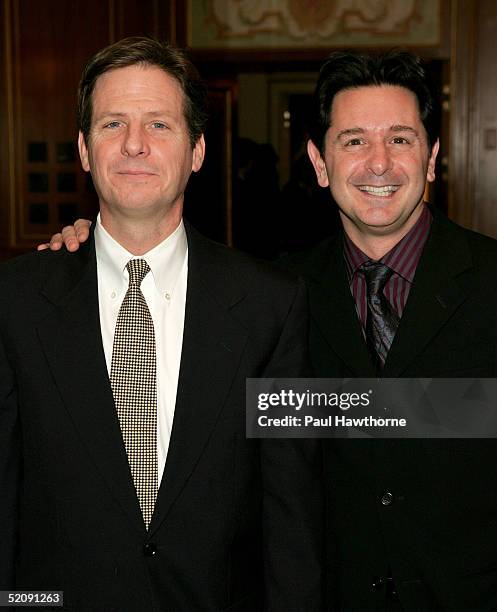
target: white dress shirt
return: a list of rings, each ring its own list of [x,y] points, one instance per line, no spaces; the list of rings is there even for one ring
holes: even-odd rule
[[[107,369],[110,377],[114,332],[120,307],[128,288],[129,278],[126,265],[130,259],[145,259],[151,270],[142,281],[141,289],[150,311],[154,326],[157,358],[157,424],[158,478],[160,484],[165,465],[173,422],[181,357],[186,299],[188,255],[187,240],[183,222],[178,227],[170,236],[143,256],[134,256],[112,238],[102,225],[99,214],[95,229],[95,242],[97,266],[100,324]]]

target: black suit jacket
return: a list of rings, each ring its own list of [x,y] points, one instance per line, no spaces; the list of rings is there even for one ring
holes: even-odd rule
[[[165,470],[149,532],[145,530],[126,457],[105,364],[99,324],[95,247],[92,239],[76,253],[33,253],[7,263],[0,270],[0,547],[0,588],[64,590],[65,610],[110,612],[191,611],[320,610],[320,505],[314,448],[285,441],[245,440],[245,377],[299,376],[306,364],[306,295],[293,278],[208,241],[188,227],[189,267],[183,346],[173,429]]]
[[[328,440],[323,444],[327,511],[329,610],[357,612],[385,609],[385,578],[393,576],[404,611],[485,611],[497,609],[497,464],[497,441],[491,439],[469,440],[390,440]],[[429,237],[422,255],[403,316],[385,365],[384,377],[495,377],[497,372],[497,242],[458,227],[436,211]],[[363,337],[347,279],[342,250],[341,233],[306,254],[295,257],[291,267],[308,277],[311,314],[311,357],[316,377],[375,377]],[[380,503],[385,492],[392,492],[394,502],[388,505]]]

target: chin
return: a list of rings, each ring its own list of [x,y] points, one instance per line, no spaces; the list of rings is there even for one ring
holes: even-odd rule
[[[363,224],[369,227],[377,227],[379,230],[383,227],[387,227],[391,226],[395,224],[399,221],[399,217],[391,212],[393,211],[376,209],[369,214],[364,215],[359,218],[359,221]]]
[[[124,208],[147,208],[153,206],[160,198],[156,192],[152,193],[148,190],[132,189],[134,190],[127,190],[116,195],[114,201]]]
[[[358,220],[363,227],[368,229],[368,231],[379,235],[383,235],[397,231],[403,227],[407,222],[409,218],[404,218],[398,215],[386,214],[380,215],[376,214],[376,215],[363,216]]]

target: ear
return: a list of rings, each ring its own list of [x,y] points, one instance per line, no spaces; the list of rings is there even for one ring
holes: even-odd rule
[[[323,159],[319,150],[310,139],[307,144],[307,149],[308,155],[313,166],[316,174],[318,184],[322,187],[329,187],[329,181],[326,168],[325,163]]]
[[[204,159],[205,153],[205,144],[204,135],[202,134],[196,143],[193,150],[192,163],[192,171],[197,172],[201,167]]]
[[[81,131],[79,131],[78,140],[78,146],[80,158],[83,170],[88,173],[90,170],[88,149],[86,144],[85,139]]]
[[[427,176],[426,178],[428,182],[433,182],[435,179],[435,170],[436,160],[439,149],[439,140],[437,139],[432,148],[428,163],[427,172]]]

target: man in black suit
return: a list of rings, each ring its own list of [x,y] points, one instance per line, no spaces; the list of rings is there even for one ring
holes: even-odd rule
[[[438,142],[436,106],[421,62],[406,52],[392,52],[383,57],[336,52],[322,66],[315,94],[314,125],[308,151],[320,185],[329,188],[341,214],[342,230],[311,251],[294,257],[289,265],[307,278],[311,310],[310,348],[314,373],[319,377],[496,377],[497,365],[497,242],[459,227],[424,202],[425,184],[434,180]],[[358,612],[380,610],[480,612],[497,609],[497,569],[495,549],[497,538],[497,472],[495,465],[497,446],[494,440],[333,440],[323,443],[327,510],[328,606],[329,611]],[[382,292],[397,329],[381,337],[383,352],[368,347],[368,310],[366,270],[383,263],[389,275]],[[73,249],[78,241],[69,227],[63,235]],[[87,232],[84,223],[77,224],[81,240]],[[60,247],[61,235],[54,237],[54,244]]]
[[[169,610],[179,612],[320,610],[320,499],[315,448],[281,441],[249,441],[245,439],[245,382],[247,377],[298,376],[305,372],[307,336],[304,290],[292,277],[206,240],[182,221],[183,193],[191,172],[199,169],[204,158],[205,90],[194,67],[179,50],[146,38],[125,39],[97,53],[85,67],[79,90],[79,149],[83,168],[91,173],[100,201],[100,214],[89,241],[74,256],[66,251],[29,254],[1,266],[0,275],[0,589],[64,590],[64,610],[134,612]]]
[[[312,364],[317,377],[495,377],[497,372],[497,242],[461,228],[424,202],[425,183],[435,180],[435,161],[438,150],[436,107],[421,61],[406,52],[394,52],[378,57],[336,51],[322,66],[315,93],[314,126],[308,150],[320,186],[329,188],[340,212],[343,230],[308,253],[294,257],[292,268],[307,277],[312,318],[310,343]],[[497,567],[495,549],[497,538],[497,472],[495,468],[497,445],[494,440],[329,440],[323,444],[326,488],[329,609],[354,612],[380,610],[430,611],[497,610]],[[381,298],[395,321],[392,329],[386,322],[378,350],[368,341],[375,315],[368,301],[368,270],[382,268],[388,271]]]

